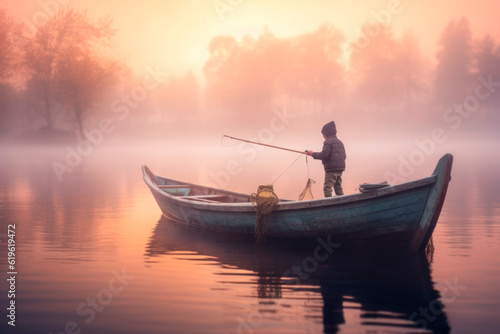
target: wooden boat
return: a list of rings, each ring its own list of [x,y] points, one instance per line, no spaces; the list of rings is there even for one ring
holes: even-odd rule
[[[416,251],[424,248],[430,238],[438,220],[445,198],[450,179],[453,158],[451,154],[446,154],[439,161],[431,176],[413,181],[381,188],[367,192],[307,201],[281,200],[269,215],[269,227],[267,231],[267,238],[315,238],[319,236],[327,237],[328,242],[340,243],[344,247],[400,248]],[[202,229],[220,232],[253,236],[256,223],[257,209],[252,203],[249,195],[184,182],[155,175],[147,166],[142,166],[143,177],[164,215],[173,221]]]

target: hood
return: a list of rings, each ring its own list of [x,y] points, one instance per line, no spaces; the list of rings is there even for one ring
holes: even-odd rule
[[[335,135],[336,135],[337,132],[335,122],[333,121],[330,122],[324,125],[321,131],[324,136],[329,137]]]

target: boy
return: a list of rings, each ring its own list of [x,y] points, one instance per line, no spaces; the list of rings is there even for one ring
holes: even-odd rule
[[[323,148],[321,152],[315,152],[307,150],[306,153],[316,159],[322,160],[325,170],[324,193],[325,197],[332,197],[332,186],[336,195],[343,195],[342,182],[342,173],[345,169],[346,152],[343,144],[336,136],[337,132],[335,123],[332,121],[323,126],[321,131],[325,140],[323,144]]]

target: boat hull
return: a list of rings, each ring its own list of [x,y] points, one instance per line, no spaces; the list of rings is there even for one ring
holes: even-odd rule
[[[345,247],[403,248],[413,250],[422,249],[428,241],[437,222],[444,200],[451,172],[452,156],[447,154],[439,162],[432,176],[427,178],[398,185],[386,187],[369,192],[309,201],[288,201],[280,202],[269,216],[269,227],[266,234],[268,238],[314,238],[320,236],[326,237],[328,241],[340,243]],[[207,230],[253,236],[255,227],[257,210],[250,202],[224,203],[196,202],[187,196],[174,196],[161,189],[155,182],[170,184],[180,183],[179,181],[152,176],[150,171],[144,165],[143,170],[144,178],[161,210],[166,217],[180,223]],[[208,194],[218,194],[221,190],[203,187]],[[223,191],[225,196],[245,197],[240,194]],[[181,182],[187,186],[199,186]]]

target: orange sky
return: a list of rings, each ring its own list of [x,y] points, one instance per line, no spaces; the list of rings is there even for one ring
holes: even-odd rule
[[[500,11],[500,2],[493,0],[418,0],[275,0],[198,0],[194,1],[178,0],[130,0],[126,1],[112,0],[4,0],[0,6],[5,7],[16,20],[33,22],[38,18],[65,5],[87,9],[92,18],[110,15],[114,20],[114,26],[117,30],[115,41],[117,55],[124,60],[138,73],[142,73],[146,67],[160,65],[172,72],[183,72],[189,69],[199,71],[207,56],[206,46],[214,35],[227,34],[240,37],[248,33],[256,35],[266,26],[274,33],[281,37],[298,34],[315,29],[323,22],[331,22],[346,34],[347,39],[351,41],[357,36],[357,32],[365,22],[375,20],[373,13],[389,12],[392,8],[393,13],[389,18],[397,36],[406,29],[416,33],[426,55],[433,59],[436,44],[441,32],[450,19],[467,16],[476,35],[480,36],[489,33],[500,38],[500,21],[497,16]]]

